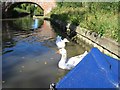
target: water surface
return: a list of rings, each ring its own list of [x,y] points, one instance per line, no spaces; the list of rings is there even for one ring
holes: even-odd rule
[[[55,44],[55,40],[57,35],[54,28],[51,25],[49,21],[44,21],[40,19],[32,19],[30,16],[22,18],[17,19],[5,20],[2,21],[2,41],[3,39],[2,46],[2,74],[3,88],[49,88],[49,84],[58,82],[63,76],[67,74],[68,71],[59,69],[58,66],[57,66],[61,56],[57,54],[56,55],[57,47]],[[68,58],[76,55],[81,54],[86,50],[85,45],[78,45],[72,42],[69,43],[68,42],[66,48],[68,52]],[[89,48],[88,50],[91,48],[87,47]]]

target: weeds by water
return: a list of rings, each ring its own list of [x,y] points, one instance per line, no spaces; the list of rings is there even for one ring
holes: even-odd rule
[[[56,8],[51,12],[51,15],[50,13],[52,19],[58,19],[68,23],[73,23],[71,24],[79,25],[84,28],[88,28],[87,29],[98,33],[101,37],[103,36],[114,39],[115,40],[118,42],[120,42],[120,38],[119,33],[120,33],[118,20],[119,8],[118,10],[119,3],[117,2],[87,2],[86,3],[80,2],[82,3],[78,2],[74,3],[72,2],[60,2]]]

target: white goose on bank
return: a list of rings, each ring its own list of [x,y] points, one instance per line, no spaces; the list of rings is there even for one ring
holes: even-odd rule
[[[58,67],[62,69],[70,70],[76,66],[88,53],[86,50],[83,54],[77,56],[71,57],[71,58],[67,60],[67,54],[66,49],[62,48],[63,49],[59,49],[57,53],[61,54],[62,55],[60,60],[58,64]]]
[[[56,40],[56,44],[58,48],[58,49],[63,48],[65,47],[65,43],[68,42],[70,42],[65,38],[62,40],[60,36],[57,36]]]

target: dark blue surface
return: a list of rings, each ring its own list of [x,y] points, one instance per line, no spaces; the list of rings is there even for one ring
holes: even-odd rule
[[[83,59],[78,65],[74,68],[65,76],[64,77],[64,78],[57,83],[56,86],[57,89],[62,88],[118,88],[118,83],[120,78],[118,79],[119,76],[118,71],[118,63],[120,63],[120,61],[117,60],[100,52],[97,48],[92,48],[92,49]]]

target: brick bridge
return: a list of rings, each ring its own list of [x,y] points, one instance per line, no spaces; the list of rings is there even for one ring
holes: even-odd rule
[[[11,0],[11,3],[10,0],[5,0],[5,2],[2,2],[2,12],[5,16],[5,14],[9,14],[8,11],[9,13],[9,8],[15,4],[18,5],[16,4],[23,3],[33,3],[41,7],[44,11],[44,15],[48,14],[56,5],[56,4],[55,0],[20,0],[18,3],[18,0],[14,1],[16,0]]]

